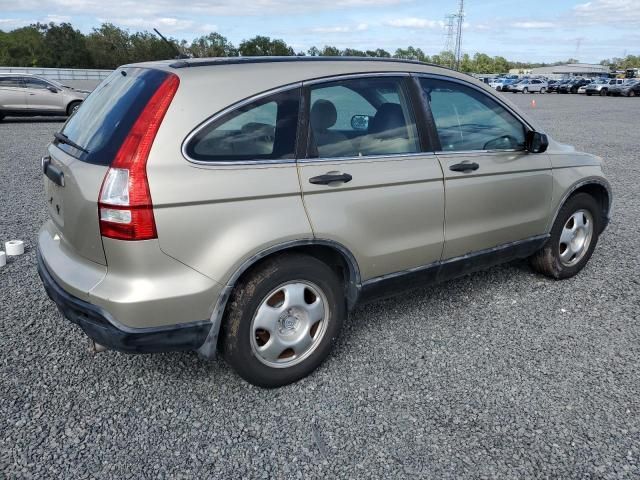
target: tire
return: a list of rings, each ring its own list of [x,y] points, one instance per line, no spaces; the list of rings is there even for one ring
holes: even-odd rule
[[[0,114],[0,123],[5,117],[5,115],[4,114]]]
[[[547,93],[546,92],[546,91],[545,87],[542,87],[539,92],[541,94]]]
[[[599,204],[592,196],[585,193],[579,193],[570,197],[559,211],[551,231],[550,237],[543,248],[529,258],[530,264],[533,270],[546,276],[556,279],[564,279],[572,277],[582,270],[590,258],[597,243],[601,226],[601,216]],[[569,243],[563,243],[567,236],[562,237],[564,232],[569,232],[574,225],[577,229],[574,234],[568,233]],[[590,234],[585,233],[587,229],[580,231],[580,222],[590,226]],[[579,247],[582,242],[582,249],[574,254],[574,247]],[[582,216],[581,221],[575,220]],[[571,244],[577,239],[576,245]]]
[[[73,114],[78,109],[82,102],[80,101],[72,101],[67,107],[67,116],[69,116]]]
[[[628,94],[629,97],[635,97],[636,95],[635,91],[634,90],[630,90]]]
[[[343,287],[337,275],[329,266],[313,257],[297,254],[282,254],[266,260],[252,271],[234,290],[227,306],[220,339],[223,356],[232,368],[246,381],[259,387],[272,388],[287,385],[305,377],[315,370],[327,357],[340,330],[347,313]],[[291,309],[286,306],[287,302],[292,302]],[[319,301],[323,308],[317,306]]]
[[[586,92],[587,97],[588,96],[592,96],[592,93],[590,93]]]
[[[599,95],[602,96],[607,96],[607,89],[602,88],[604,89],[600,90]]]
[[[523,89],[522,93],[525,94],[529,93],[529,91],[527,87],[523,88]]]

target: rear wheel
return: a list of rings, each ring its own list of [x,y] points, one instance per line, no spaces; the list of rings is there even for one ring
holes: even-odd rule
[[[255,385],[268,388],[282,386],[296,381],[306,376],[316,369],[328,355],[334,341],[337,337],[346,314],[346,306],[341,283],[330,267],[313,257],[299,254],[285,254],[266,260],[235,288],[229,301],[221,338],[224,358],[241,377]]]
[[[607,89],[602,88],[604,89],[600,90],[600,96],[606,96],[607,94]]]
[[[541,88],[539,93],[542,94],[544,94],[546,91],[545,87],[543,87]]]
[[[634,90],[630,90],[628,96],[631,97],[635,97],[636,95],[635,91]]]
[[[70,103],[67,108],[67,115],[69,116],[76,112],[80,106],[82,102],[80,101],[74,101]]]
[[[552,228],[550,237],[544,247],[530,258],[530,264],[534,270],[552,278],[559,279],[569,278],[577,274],[586,264],[591,256],[597,242],[600,230],[601,221],[598,204],[593,197],[585,193],[579,193],[569,198],[558,214]]]

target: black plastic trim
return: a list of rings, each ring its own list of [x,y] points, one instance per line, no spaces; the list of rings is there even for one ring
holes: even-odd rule
[[[550,235],[545,234],[518,241],[505,244],[423,266],[378,277],[365,281],[361,287],[358,303],[365,303],[393,296],[399,293],[460,277],[470,273],[514,260],[528,257],[543,247]]]
[[[119,326],[117,321],[106,311],[102,308],[84,301],[68,293],[58,285],[49,272],[43,260],[41,252],[37,251],[38,272],[48,295],[56,304],[61,312],[68,320],[77,325],[92,339],[97,343],[110,349],[128,353],[154,353],[174,351],[196,350],[203,344],[211,328],[211,324],[208,320],[184,324],[178,324],[167,327],[157,327],[136,329],[132,328],[125,329]]]

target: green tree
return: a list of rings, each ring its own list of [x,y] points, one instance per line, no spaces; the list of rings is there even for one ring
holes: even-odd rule
[[[239,51],[242,56],[291,56],[295,55],[294,50],[285,43],[284,40],[278,39],[271,39],[270,37],[262,36],[256,36],[254,38],[241,42],[239,46]]]
[[[86,44],[93,64],[96,68],[111,69],[130,62],[132,58],[132,51],[129,33],[109,23],[105,23],[98,28],[94,28],[92,33],[86,37]]]
[[[69,23],[62,23],[58,25],[51,23],[47,26],[41,25],[39,27],[44,33],[45,53],[44,66],[51,67],[60,67],[81,68],[92,67],[91,57],[85,41],[85,37],[80,31],[76,29]]]
[[[46,54],[45,41],[42,30],[39,25],[29,25],[3,34],[0,38],[0,58],[2,58],[2,65],[11,66],[24,66],[28,67],[45,66],[46,60]]]
[[[322,56],[340,56],[341,54],[340,50],[338,48],[331,46],[326,46],[326,44],[320,54]]]
[[[213,32],[207,35],[199,37],[192,42],[188,49],[193,56],[201,58],[206,57],[231,57],[238,56],[238,50],[227,38],[216,32]]]

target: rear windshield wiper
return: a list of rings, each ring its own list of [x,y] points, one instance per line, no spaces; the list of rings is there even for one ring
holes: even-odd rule
[[[83,152],[88,154],[89,152],[88,150],[71,140],[64,134],[60,132],[56,132],[53,137],[61,143],[69,145]]]

